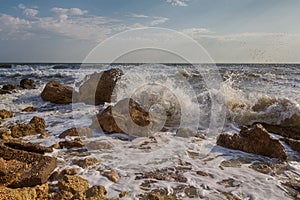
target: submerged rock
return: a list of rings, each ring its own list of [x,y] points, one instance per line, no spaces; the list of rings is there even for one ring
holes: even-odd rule
[[[21,111],[23,112],[35,112],[36,110],[37,109],[31,106],[30,107],[26,107],[26,108]]]
[[[67,140],[59,142],[60,149],[61,148],[68,148],[66,149],[75,148],[80,148],[84,146],[83,142],[78,138],[74,139],[76,140]]]
[[[71,128],[66,130],[57,137],[62,138],[64,138],[68,136],[91,136],[92,134],[92,130],[89,128],[83,128],[80,127],[76,128]]]
[[[95,73],[91,75],[90,75],[89,79],[82,84],[79,89],[78,100],[82,102],[84,102],[88,104],[97,105],[104,104],[105,102],[109,102],[113,99],[112,94],[115,86],[117,82],[123,74],[123,70],[116,68],[99,73]]]
[[[46,101],[49,101],[53,103],[62,104],[68,104],[72,102],[72,98],[73,88],[69,86],[65,86],[55,81],[51,81],[47,83],[42,93],[41,94],[42,99]]]
[[[148,130],[146,126],[149,126],[151,122],[150,120],[150,116],[149,112],[145,110],[136,102],[132,99],[127,98],[120,101],[114,106],[109,106],[103,111],[97,115],[97,120],[92,123],[91,128],[99,128],[99,124],[103,131],[110,133],[123,133],[131,135],[135,135],[148,136]]]
[[[20,87],[24,89],[35,89],[35,84],[34,80],[30,79],[22,79],[20,82]]]
[[[256,124],[249,128],[243,127],[239,134],[230,135],[230,134],[223,133],[218,137],[217,142],[218,145],[228,148],[247,152],[279,159],[283,160],[287,160],[287,154],[283,146],[279,140],[272,138],[268,132],[264,129],[262,125]]]
[[[100,162],[95,158],[89,157],[91,158],[86,158],[82,160],[77,160],[73,161],[73,164],[75,164],[83,168],[87,168],[88,167],[96,164]]]

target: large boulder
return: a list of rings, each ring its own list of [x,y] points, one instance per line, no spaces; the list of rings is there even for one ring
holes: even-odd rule
[[[263,125],[263,126],[268,132],[283,136],[284,137],[292,138],[295,139],[300,140],[300,120],[299,122],[299,126],[292,125],[294,126],[275,125],[264,123],[259,123]]]
[[[103,104],[106,102],[111,102],[114,88],[117,82],[123,74],[123,70],[116,68],[99,73],[95,73],[91,75],[90,75],[89,79],[82,84],[79,89],[78,100],[82,102],[84,102],[88,104],[97,105]]]
[[[256,154],[266,156],[283,160],[287,160],[287,154],[282,144],[277,139],[273,139],[266,129],[265,130],[261,124],[256,124],[251,127],[243,127],[239,134],[231,135],[227,133],[223,133],[218,137],[217,142],[218,145],[228,148]]]
[[[57,167],[57,160],[54,158],[48,156],[44,156],[42,153],[51,151],[45,147],[39,146],[41,147],[31,144],[26,144],[0,141],[0,157],[4,160],[1,166],[6,166],[5,168],[1,168],[0,174],[4,177],[7,177],[7,179],[1,180],[3,185],[13,188],[27,187],[31,187],[42,184],[46,183],[53,170]],[[15,176],[11,178],[10,174],[14,174]]]
[[[34,80],[30,79],[22,79],[20,82],[20,87],[24,89],[35,89],[35,85]]]
[[[97,115],[97,120],[94,120],[91,126],[93,128],[98,128],[100,124],[100,126],[104,132],[111,133],[123,133],[131,135],[137,135],[146,136],[148,133],[145,127],[150,125],[151,121],[150,120],[150,116],[149,112],[145,110],[136,102],[132,99],[127,98],[120,101],[114,106],[109,106],[104,110]]]
[[[46,101],[49,101],[53,103],[62,104],[68,104],[72,102],[72,98],[73,88],[69,86],[65,86],[55,81],[51,81],[47,83],[42,93],[41,94],[42,99]]]

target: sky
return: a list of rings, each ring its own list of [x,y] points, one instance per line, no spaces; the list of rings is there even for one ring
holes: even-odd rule
[[[102,42],[121,34],[125,31],[155,27],[177,31],[190,37],[201,45],[215,62],[222,63],[300,63],[300,0],[294,0],[172,0],[53,0],[49,1],[33,0],[29,1],[7,0],[0,0],[0,62],[82,62],[90,52]],[[128,43],[138,43],[142,40],[154,40],[153,36],[149,38],[143,38],[139,37],[133,38]],[[185,48],[186,53],[194,53],[192,49]],[[171,37],[166,40],[170,43],[174,42]],[[112,48],[119,49],[118,44]],[[131,62],[135,61],[133,56]]]

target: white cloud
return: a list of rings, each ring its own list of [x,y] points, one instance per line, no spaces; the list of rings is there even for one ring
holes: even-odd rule
[[[169,20],[169,18],[163,17],[154,17],[154,18],[150,23],[151,26],[153,26],[157,25],[162,24]]]
[[[86,10],[82,10],[78,8],[68,8],[70,9],[64,8],[55,7],[50,10],[51,11],[57,14],[58,15],[69,15],[73,16],[80,15],[78,16],[88,13],[88,11]]]
[[[178,6],[185,7],[189,5],[186,3],[188,1],[184,0],[165,0],[166,2],[171,4],[173,6]]]
[[[36,9],[30,8],[28,8],[23,4],[19,4],[18,7],[23,10],[23,14],[29,17],[34,17],[40,12]]]
[[[132,13],[128,15],[129,17],[136,18],[148,18],[149,16],[141,14],[138,14]]]
[[[209,34],[213,33],[213,32],[206,28],[190,28],[186,29],[183,29],[182,31],[183,33],[188,35],[194,38],[200,35],[205,34]]]

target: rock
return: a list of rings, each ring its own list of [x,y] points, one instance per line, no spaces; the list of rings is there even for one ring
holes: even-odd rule
[[[105,171],[101,174],[110,180],[111,181],[115,183],[116,183],[118,182],[120,177],[119,176],[117,172],[113,170],[109,170],[111,171]]]
[[[83,168],[87,168],[88,167],[96,164],[100,162],[95,158],[89,157],[91,158],[86,158],[82,160],[77,160],[73,161],[73,164],[75,164]]]
[[[72,176],[66,175],[63,177],[63,181],[59,182],[59,187],[60,191],[64,191],[72,193],[74,195],[79,195],[84,193],[89,189],[89,185],[88,181],[78,176]]]
[[[4,110],[0,110],[0,118],[4,119],[13,117],[13,113],[7,110],[3,109]]]
[[[300,152],[300,140],[297,140],[289,138],[283,138],[279,140],[286,142],[284,143],[288,144],[294,151],[296,151]]]
[[[91,75],[90,75],[89,79],[82,84],[79,89],[78,100],[82,102],[84,102],[88,104],[97,105],[104,104],[105,102],[109,102],[113,99],[112,94],[117,81],[118,81],[123,74],[124,74],[122,70],[117,68],[115,68],[99,73],[95,73]]]
[[[104,186],[94,185],[96,186],[94,186],[90,188],[86,191],[86,198],[89,200],[107,200],[109,199],[104,196],[108,193],[107,192]]]
[[[9,94],[11,94],[11,92],[7,90],[4,90],[0,89],[0,95]]]
[[[34,116],[29,123],[29,125],[33,126],[37,134],[38,133],[43,133],[45,132],[46,124],[44,119],[36,116]]]
[[[46,126],[44,118],[36,117],[37,116],[33,117],[29,123],[30,124],[20,124],[12,125],[8,127],[10,129],[12,137],[17,138],[25,136],[38,134],[43,133],[45,132],[45,128]]]
[[[268,132],[264,129],[262,125],[256,124],[249,128],[242,128],[239,134],[230,135],[230,134],[223,133],[218,137],[217,142],[218,145],[228,148],[256,154],[266,156],[283,160],[287,160],[287,154],[283,146],[280,141],[271,137]]]
[[[37,109],[31,106],[30,107],[26,107],[26,108],[21,111],[23,112],[35,112],[36,110]]]
[[[15,86],[11,84],[5,84],[7,85],[3,85],[2,90],[9,91],[13,91],[15,88]]]
[[[42,93],[41,94],[42,99],[46,101],[49,101],[53,103],[62,104],[68,104],[72,102],[72,98],[73,88],[69,86],[64,86],[59,83],[54,81],[51,81],[47,83]]]
[[[20,82],[20,87],[24,89],[35,89],[35,85],[34,80],[30,79],[22,79]]]
[[[49,199],[48,192],[49,194],[49,189],[48,184],[44,184],[42,185],[38,185],[34,187],[29,187],[19,188],[13,189],[5,187],[0,187],[0,199],[3,200],[35,200],[39,199],[40,200],[45,199]]]
[[[97,115],[97,120],[92,123],[91,128],[96,128],[100,125],[103,130],[108,133],[125,133],[131,135],[135,135],[148,136],[150,130],[145,126],[150,126],[150,116],[149,112],[145,111],[139,104],[132,99],[127,98],[120,101],[113,107],[109,106],[103,111]]]
[[[72,168],[70,169],[65,169],[60,172],[57,171],[53,172],[49,178],[49,181],[59,181],[63,179],[65,175],[69,175],[72,176],[78,174],[78,170],[76,168]]]
[[[49,153],[53,152],[53,149],[49,147],[45,147],[40,145],[28,142],[29,143],[18,142],[12,141],[8,141],[10,142],[5,142],[4,145],[14,149],[21,150],[29,152],[37,153],[40,154]]]
[[[300,125],[298,126],[290,126],[274,125],[263,123],[261,123],[262,125],[268,132],[283,136],[284,137],[286,137],[294,139],[300,140]]]
[[[18,179],[19,179],[21,174],[20,172],[25,169],[27,168],[27,164],[16,160],[9,160],[7,161],[0,157],[0,187],[2,186],[6,186],[12,183]]]
[[[58,138],[64,138],[68,136],[91,136],[92,134],[92,130],[89,128],[82,128],[78,127],[80,128],[71,128],[66,130],[58,136],[60,137]]]
[[[79,148],[84,146],[83,142],[78,138],[79,139],[71,140],[72,141],[68,140],[59,142],[59,144],[61,148],[66,148],[68,149],[73,148],[77,148],[75,147]]]
[[[14,148],[15,143],[7,143],[1,140],[0,145],[0,156],[5,160],[15,160],[24,163],[26,167],[22,168],[22,170],[18,172],[20,175],[17,179],[8,185],[8,187],[12,188],[27,187],[31,187],[43,184],[47,182],[50,175],[57,165],[56,159],[51,157],[40,154],[42,152],[45,150],[43,147],[36,147],[38,146],[33,147],[32,144],[28,144],[29,149],[32,151],[36,151],[41,152],[39,153],[35,153],[23,150],[20,149],[25,149],[26,145],[18,145]]]
[[[282,183],[282,184],[286,190],[285,190],[288,195],[292,197],[296,200],[299,200],[300,198],[300,184],[299,180],[295,179],[296,178],[291,178],[291,179],[287,181]]]

